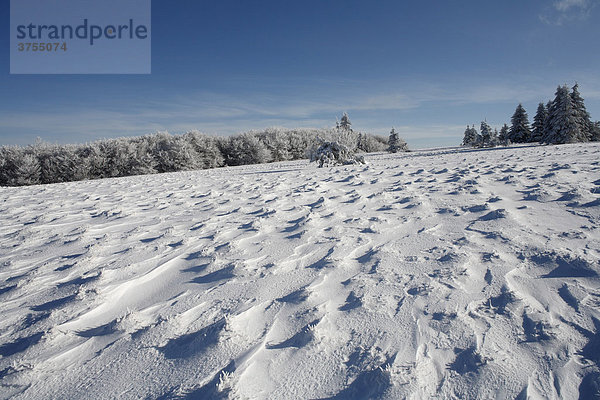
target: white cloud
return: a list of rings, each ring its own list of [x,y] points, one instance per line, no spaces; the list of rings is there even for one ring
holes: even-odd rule
[[[561,0],[554,3],[554,6],[558,11],[565,12],[573,8],[586,9],[589,7],[589,1],[587,0]]]
[[[561,25],[576,21],[580,21],[589,17],[593,8],[598,4],[599,0],[559,0],[553,2],[551,7],[547,7],[539,16],[541,21],[550,25]]]

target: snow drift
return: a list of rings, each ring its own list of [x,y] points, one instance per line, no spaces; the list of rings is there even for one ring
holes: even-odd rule
[[[600,144],[499,149],[437,151],[367,156],[368,164],[320,169],[301,161],[0,190],[0,371],[1,397],[25,399],[52,398],[252,398],[256,399],[471,398],[590,398],[597,395],[600,382],[600,231]]]

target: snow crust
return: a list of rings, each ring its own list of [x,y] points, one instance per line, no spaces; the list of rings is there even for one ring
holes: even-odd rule
[[[18,188],[0,188],[0,397],[21,399],[59,398],[118,399],[158,398],[341,399],[389,398],[590,398],[597,395],[600,382],[600,232],[600,144],[583,144],[476,150],[446,149],[366,156],[367,165],[320,168],[302,161]]]

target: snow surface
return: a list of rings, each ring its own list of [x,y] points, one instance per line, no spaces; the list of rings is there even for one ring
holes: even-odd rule
[[[136,398],[362,399],[367,398],[593,398],[600,383],[600,230],[600,145],[592,144],[476,150],[441,150],[367,156],[367,165],[318,169],[303,161],[30,187],[0,189],[0,395],[4,398]]]

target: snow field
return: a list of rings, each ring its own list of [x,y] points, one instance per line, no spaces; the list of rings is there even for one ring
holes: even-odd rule
[[[589,398],[599,385],[600,272],[600,144],[466,150],[456,149],[365,156],[368,165],[321,168],[302,161],[18,188],[0,188],[0,316],[0,396],[7,398],[249,398],[253,399],[360,398]]]

